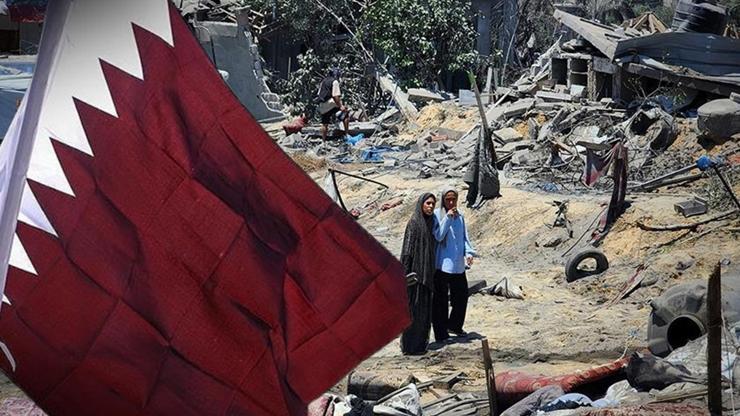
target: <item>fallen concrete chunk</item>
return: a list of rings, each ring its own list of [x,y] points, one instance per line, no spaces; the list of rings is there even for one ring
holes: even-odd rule
[[[531,94],[533,93],[537,90],[538,86],[536,83],[526,83],[528,84],[524,84],[517,86],[517,91],[523,94]]]
[[[460,89],[458,93],[459,101],[459,105],[464,106],[477,106],[477,101],[474,93],[470,90],[464,89]]]
[[[535,103],[535,98],[527,98],[490,108],[486,113],[486,118],[489,124],[492,124],[501,120],[519,116],[530,110]]]
[[[547,102],[572,102],[572,96],[568,94],[564,94],[560,93],[544,91],[540,91],[535,94],[535,97]]]
[[[707,103],[698,108],[698,119],[697,126],[701,136],[711,140],[716,143],[723,143],[729,139],[736,135],[740,135],[740,103],[729,99],[718,99]]]
[[[533,117],[528,119],[527,124],[528,122],[528,132],[527,139],[533,141],[537,139],[540,126],[536,119]]]
[[[520,150],[532,148],[534,145],[534,141],[530,140],[524,140],[516,142],[511,142],[506,144],[497,150],[497,152],[509,153],[514,152]]]
[[[445,98],[440,94],[436,92],[427,89],[419,88],[409,88],[407,92],[409,100],[413,101],[422,102],[438,102],[445,101]]]
[[[458,140],[466,133],[462,131],[445,128],[440,127],[432,130],[430,133],[439,137],[445,137],[444,141],[445,140]],[[431,138],[434,140],[434,137]]]
[[[559,102],[539,102],[535,104],[535,108],[538,110],[545,112],[555,111],[558,110],[563,107],[564,104]]]
[[[354,136],[362,133],[365,137],[368,137],[380,130],[380,126],[374,122],[352,122],[349,126],[349,135]],[[309,136],[320,136],[321,134],[320,126],[309,126],[303,128],[302,132]],[[329,127],[328,136],[331,137],[339,136],[343,134],[343,129],[330,125]]]
[[[394,118],[396,115],[400,114],[400,110],[394,107],[393,106],[392,108],[390,108],[384,112],[379,116],[375,118],[375,122],[380,123],[384,123]]]
[[[426,161],[422,163],[424,166],[430,169],[436,169],[440,166],[439,165],[437,162],[433,161]]]
[[[586,86],[574,84],[570,86],[570,90],[569,92],[572,97],[576,98],[580,98],[584,97],[585,87]]]
[[[404,92],[390,75],[376,72],[376,77],[382,90],[393,95],[394,101],[406,119],[411,122],[415,121],[419,114],[417,108],[408,100],[408,94]]]
[[[284,147],[291,148],[300,147],[299,143],[303,141],[303,137],[300,133],[296,133],[288,136],[284,138],[279,141],[279,144]]]
[[[505,144],[509,143],[523,140],[523,135],[516,130],[510,127],[500,129],[493,132],[494,135],[498,138]]]
[[[514,152],[511,159],[511,163],[515,165],[526,165],[530,164],[531,160],[530,153],[528,150],[521,150]]]

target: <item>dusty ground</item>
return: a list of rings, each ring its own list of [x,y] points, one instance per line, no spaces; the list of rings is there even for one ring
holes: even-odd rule
[[[397,339],[360,364],[357,369],[383,374],[412,374],[422,381],[462,371],[467,377],[453,389],[459,391],[485,391],[480,338],[489,339],[497,373],[511,369],[549,375],[558,375],[613,361],[634,350],[645,348],[649,301],[672,285],[693,279],[705,279],[716,262],[724,258],[740,262],[738,219],[711,223],[693,231],[651,232],[642,230],[637,223],[662,225],[700,221],[723,210],[727,206],[715,206],[704,216],[686,219],[674,212],[673,204],[718,183],[713,179],[703,179],[687,187],[627,195],[630,206],[616,223],[601,247],[609,259],[610,268],[602,274],[567,284],[564,274],[565,253],[608,203],[610,193],[552,193],[529,191],[518,182],[503,179],[502,197],[488,203],[479,210],[464,210],[470,234],[479,256],[468,274],[470,280],[485,279],[490,286],[506,276],[524,289],[525,300],[514,300],[479,294],[470,297],[466,327],[471,336],[416,357],[402,356]],[[361,209],[359,223],[395,254],[399,254],[404,228],[419,194],[426,191],[438,192],[444,185],[465,186],[460,180],[444,178],[417,179],[418,172],[398,169],[371,177],[388,185],[388,189],[347,177],[339,177],[339,187],[347,207]],[[436,125],[463,131],[475,123],[475,115],[438,106],[423,113],[422,123],[403,132],[410,137]],[[292,158],[322,185],[328,164],[309,154],[293,153]],[[639,265],[646,265],[642,286],[610,308],[603,305],[617,295]],[[569,238],[565,228],[551,227],[557,211],[550,203],[555,200],[569,200],[568,216],[573,223],[574,238]],[[686,162],[704,151],[690,134],[682,134],[674,145],[688,155]],[[23,394],[6,380],[0,391],[0,399]],[[382,204],[401,197],[403,204],[382,212]],[[342,170],[358,173],[369,165],[339,165]],[[658,170],[684,163],[667,157]],[[683,272],[676,267],[680,263],[694,263]],[[345,382],[340,382],[334,389],[342,394]],[[736,192],[740,193],[740,182],[735,181]],[[714,154],[722,149],[709,149]]]
[[[645,232],[637,226],[638,221],[654,225],[701,221],[705,216],[686,219],[674,212],[672,204],[686,198],[687,193],[674,191],[670,194],[638,194],[627,197],[631,204],[601,245],[611,264],[607,272],[571,283],[565,282],[563,253],[572,245],[608,202],[609,194],[582,195],[528,192],[504,185],[502,197],[475,211],[465,210],[469,231],[480,257],[468,274],[469,280],[485,279],[489,285],[507,276],[524,289],[525,300],[513,300],[478,294],[470,298],[466,329],[472,336],[419,357],[402,356],[397,339],[357,367],[382,374],[410,372],[422,380],[462,371],[469,377],[456,389],[476,391],[485,390],[480,338],[488,338],[497,372],[512,369],[548,375],[556,375],[613,361],[628,352],[646,347],[647,320],[650,312],[649,300],[677,282],[707,277],[712,266],[723,257],[739,261],[738,233],[728,232],[726,227],[737,222],[716,223],[701,227],[697,231]],[[341,180],[339,186],[348,208],[360,208],[362,212],[359,222],[394,254],[399,254],[404,227],[418,195],[424,191],[436,192],[446,184],[463,187],[462,182],[442,178],[416,179],[413,172],[394,172],[376,178],[391,187],[384,191],[375,185],[349,178]],[[645,264],[643,286],[615,305],[605,309],[603,304],[615,297],[640,264]],[[551,228],[556,212],[551,201],[570,200],[568,215],[573,222],[575,238],[569,239],[564,228]],[[383,212],[378,208],[384,201],[403,197],[403,204]],[[678,262],[695,262],[684,272],[677,269]],[[321,183],[322,172],[318,171],[312,175]],[[559,239],[563,241],[550,248],[545,248]],[[717,224],[726,226],[709,232]]]

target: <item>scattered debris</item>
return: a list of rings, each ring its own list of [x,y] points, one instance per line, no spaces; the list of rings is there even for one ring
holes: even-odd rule
[[[676,212],[681,214],[685,217],[688,217],[705,214],[708,211],[707,202],[704,198],[695,197],[689,200],[680,202],[675,204],[674,208]]]
[[[707,138],[716,143],[721,143],[732,138],[740,138],[740,103],[730,99],[719,99],[707,103],[698,108],[698,128],[702,136]]]
[[[524,299],[524,295],[522,287],[511,283],[510,278],[505,277],[493,286],[486,287],[480,290],[480,292],[490,295],[500,296],[511,299]]]
[[[671,287],[650,303],[652,310],[649,321],[648,330],[648,339],[650,351],[657,356],[663,357],[672,351],[705,334],[707,330],[707,322],[706,301],[707,285],[706,281],[693,281]],[[736,273],[725,273],[722,277],[722,293],[725,321],[729,325],[740,321],[740,276]]]

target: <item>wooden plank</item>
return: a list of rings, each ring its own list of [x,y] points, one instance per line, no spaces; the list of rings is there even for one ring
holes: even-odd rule
[[[381,72],[376,72],[376,78],[381,88],[392,95],[395,102],[401,112],[408,121],[414,122],[418,117],[419,112],[415,106],[409,101],[408,96],[392,78],[390,75],[379,73]]]
[[[707,300],[708,326],[707,365],[708,375],[708,407],[709,411],[712,416],[722,416],[722,377],[721,373],[722,335],[722,322],[721,277],[721,266],[717,263],[708,281]]]
[[[493,365],[490,354],[489,346],[487,338],[481,341],[482,345],[484,368],[485,368],[486,384],[488,396],[489,410],[491,416],[497,416],[497,401],[496,394],[495,375]]]
[[[610,74],[614,74],[617,70],[617,66],[610,62],[608,59],[600,57],[593,57],[593,70],[597,72]]]

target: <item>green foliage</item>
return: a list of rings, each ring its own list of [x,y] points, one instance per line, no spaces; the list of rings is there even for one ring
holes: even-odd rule
[[[343,96],[343,103],[353,109],[362,109],[371,86],[368,78],[363,75],[364,63],[352,54],[342,54],[320,56],[310,48],[307,52],[298,56],[298,69],[292,73],[287,80],[282,79],[278,80],[271,86],[273,90],[281,95],[284,103],[289,104],[289,113],[296,115],[304,113],[310,116],[315,115],[316,105],[313,101],[318,92],[318,86],[327,73],[329,68],[337,67],[343,70],[341,81]]]
[[[442,71],[466,70],[474,67],[478,59],[474,46],[476,33],[472,25],[469,1],[451,0],[376,0],[363,17],[367,24],[367,33],[372,42],[390,58],[393,65],[398,71],[398,76],[407,85],[429,85],[437,80]]]
[[[374,58],[377,63],[389,58],[388,64],[394,68],[394,73],[404,86],[430,85],[438,80],[440,73],[445,70],[452,71],[475,68],[478,58],[474,45],[476,34],[471,22],[470,0],[241,0],[240,5],[263,14],[267,23],[280,24],[293,41],[306,45],[310,50],[299,58],[299,70],[293,73],[288,80],[275,80],[272,86],[274,91],[282,95],[285,103],[291,104],[293,113],[312,112],[314,105],[310,102],[316,93],[317,85],[330,67],[337,66],[343,70],[343,100],[358,110],[362,105],[384,100],[374,88],[373,81],[364,75],[365,66],[370,59],[363,53],[360,45],[372,53],[380,52]],[[348,33],[348,29],[358,37],[336,42],[335,35]],[[333,12],[328,12],[321,4]]]
[[[728,10],[729,20],[729,24],[733,24],[736,28],[740,28],[740,0],[726,0],[720,3],[724,4],[723,5],[727,6]]]

